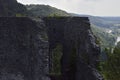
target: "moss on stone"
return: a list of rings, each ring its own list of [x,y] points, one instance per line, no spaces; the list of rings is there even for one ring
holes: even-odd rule
[[[61,74],[61,64],[62,50],[62,45],[58,44],[57,45],[54,49],[52,53],[52,58],[53,66],[51,74],[52,73]]]

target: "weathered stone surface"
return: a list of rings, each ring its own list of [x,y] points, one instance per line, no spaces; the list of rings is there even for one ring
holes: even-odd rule
[[[61,44],[63,49],[63,54],[61,60],[61,64],[62,80],[101,80],[103,79],[101,75],[98,72],[95,67],[98,60],[99,54],[100,53],[99,46],[96,45],[95,40],[95,39],[92,32],[91,33],[90,25],[89,21],[87,17],[61,17],[47,18],[35,20],[38,21],[37,23],[28,18],[14,18],[0,17],[0,80],[49,80],[48,76],[49,74],[49,70],[51,70],[53,64],[51,60],[52,56],[52,52],[54,48],[56,48],[57,44]],[[54,77],[52,74],[50,77],[55,80],[59,80],[55,78],[61,78],[60,74]],[[46,28],[48,32],[45,30]],[[47,39],[48,36],[48,41]]]
[[[48,80],[50,79],[46,77],[46,73],[47,75],[49,71],[48,70],[48,42],[42,40],[41,36],[42,32],[40,27],[42,27],[42,25],[38,27],[37,25],[36,27],[36,22],[33,21],[27,18],[14,18],[0,17],[0,80]]]
[[[50,66],[50,71],[52,67],[52,52],[54,48],[55,48],[58,43],[62,45],[63,47],[63,53],[61,61],[61,63],[62,69],[61,67],[62,77],[63,79],[61,80],[101,80],[101,78],[102,78],[95,68],[96,64],[97,63],[100,52],[100,50],[98,46],[96,45],[95,40],[95,39],[92,32],[91,33],[90,25],[89,21],[87,17],[56,17],[52,18],[44,18],[45,21],[48,28],[49,46]],[[99,76],[97,75],[99,74]]]
[[[16,1],[18,0],[0,0],[0,18],[1,16],[4,17],[11,17],[15,16],[13,17],[18,16],[22,16],[27,14],[27,10],[26,7],[21,4]]]

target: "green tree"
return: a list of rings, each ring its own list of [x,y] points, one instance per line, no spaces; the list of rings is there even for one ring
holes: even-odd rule
[[[118,43],[118,44],[114,49],[113,53],[111,53],[108,51],[110,53],[107,53],[108,57],[107,61],[105,61],[103,65],[102,72],[104,76],[105,79],[108,80],[120,80],[120,43]]]

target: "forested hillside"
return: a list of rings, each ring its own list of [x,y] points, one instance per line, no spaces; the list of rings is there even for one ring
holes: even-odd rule
[[[106,49],[107,56],[107,60],[103,62],[101,62],[101,72],[103,75],[105,79],[106,80],[120,80],[120,41],[115,47],[113,52],[109,52],[112,50]]]
[[[32,16],[39,17],[52,16],[69,16],[69,14],[65,11],[58,9],[54,7],[52,7],[48,5],[26,5],[27,10],[29,11],[29,15]]]
[[[81,14],[83,15],[78,14],[70,13],[72,17],[73,16],[88,17],[89,17],[89,18],[91,25],[92,30],[94,34],[97,38],[99,42],[100,46],[101,44],[102,49],[109,48],[113,48],[118,41],[117,39],[119,39],[120,33],[120,17],[103,17],[95,16],[87,15]]]
[[[91,24],[91,27],[94,34],[97,38],[98,40],[98,45],[99,43],[102,49],[107,48],[111,48],[115,45],[116,37],[116,36],[105,31],[108,29],[104,28],[101,28],[93,24]]]
[[[102,40],[102,44],[105,48],[108,47],[114,47],[118,37],[120,36],[120,20],[119,22],[120,18],[120,17],[115,18],[117,17],[113,17],[113,20],[112,17],[93,17],[95,16],[91,17],[93,16],[89,17],[91,24],[91,26],[95,35],[100,39],[101,42]]]

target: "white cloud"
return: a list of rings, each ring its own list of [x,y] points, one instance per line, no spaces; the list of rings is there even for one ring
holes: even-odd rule
[[[20,2],[24,4],[47,4],[61,9],[65,10],[69,12],[83,14],[97,15],[102,16],[120,16],[120,9],[119,11],[120,5],[119,6],[120,0],[17,0]]]

